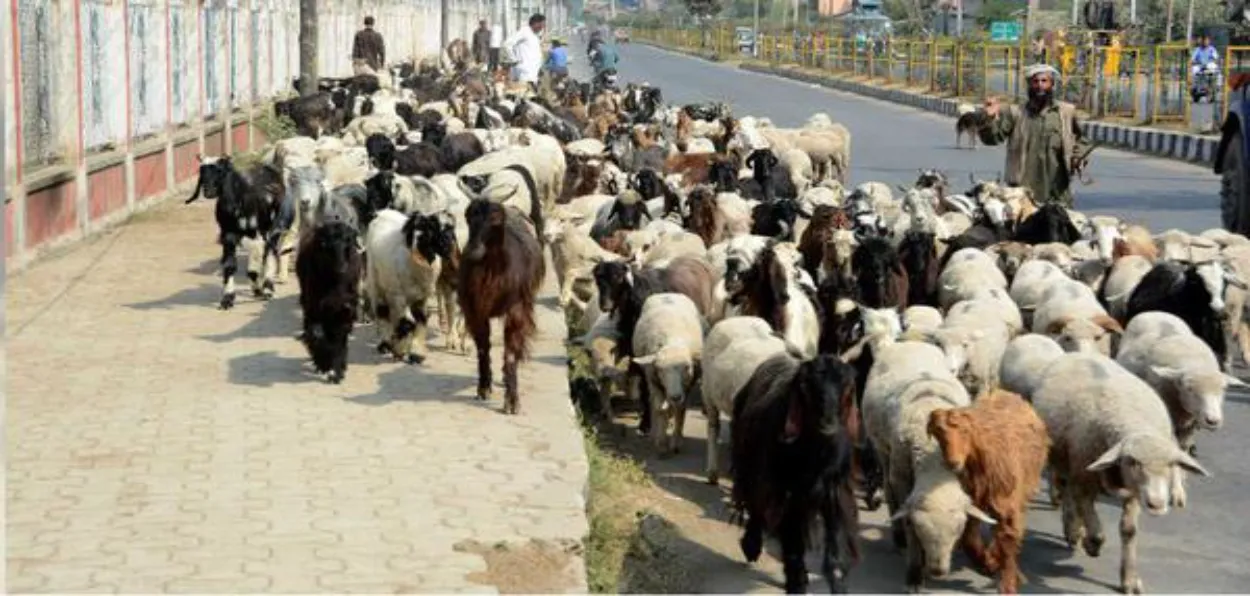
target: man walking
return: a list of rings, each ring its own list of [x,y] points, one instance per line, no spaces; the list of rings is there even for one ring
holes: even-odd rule
[[[1073,177],[1083,165],[1077,159],[1088,154],[1090,144],[1081,136],[1073,104],[1053,100],[1053,91],[1058,72],[1049,65],[1039,64],[1028,68],[1025,73],[1028,83],[1028,100],[1024,106],[1000,106],[998,99],[993,97],[986,100],[984,110],[988,117],[979,130],[979,136],[986,145],[996,145],[1006,142],[1005,181],[1010,185],[1030,188],[1038,204],[1058,202],[1069,209],[1074,205],[1070,187]]]
[[[489,53],[491,46],[491,32],[487,25],[486,20],[479,20],[479,27],[474,33],[472,40],[472,53],[475,61],[479,64],[487,64],[489,60]]]
[[[500,49],[503,39],[503,27],[497,23],[491,26],[489,41],[489,69],[492,74],[499,68],[500,60]]]
[[[375,73],[381,71],[385,63],[385,47],[383,37],[373,27],[375,22],[373,16],[366,16],[364,20],[364,28],[355,34],[352,52],[353,67],[357,74],[365,74],[361,67],[366,66]]]
[[[545,25],[545,17],[541,14],[535,13],[530,18],[527,26],[522,27],[503,43],[502,49],[510,55],[514,64],[512,72],[512,80],[530,84],[531,88],[536,89],[539,72],[543,62],[541,42],[539,37]]]

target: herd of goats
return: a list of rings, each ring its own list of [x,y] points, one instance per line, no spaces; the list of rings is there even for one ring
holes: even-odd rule
[[[911,188],[870,182],[847,188],[851,134],[823,113],[799,127],[782,129],[763,117],[736,117],[724,103],[665,105],[659,88],[631,83],[622,89],[567,78],[530,89],[493,78],[469,63],[461,40],[436,59],[404,64],[378,75],[322,80],[320,93],[278,103],[275,111],[294,120],[300,135],[277,142],[259,164],[241,173],[227,156],[202,158],[196,196],[214,199],[222,251],[223,309],[235,305],[236,247],[248,240],[248,275],[256,297],[270,298],[294,251],[305,344],[319,373],[335,384],[345,378],[348,340],[357,321],[376,324],[379,352],[416,365],[426,358],[429,302],[436,298],[445,346],[465,354],[471,336],[478,358],[477,399],[491,399],[490,320],[503,317],[504,413],[519,413],[517,369],[536,330],[534,304],[549,267],[553,268],[573,340],[591,354],[594,378],[572,386],[574,395],[597,395],[610,418],[610,398],[624,393],[640,406],[640,428],[663,456],[678,448],[688,403],[700,402],[708,421],[707,478],[718,482],[718,439],[730,442],[733,502],[746,529],[740,545],[747,560],[759,559],[765,531],[781,540],[787,593],[805,591],[809,523],[823,520],[822,571],[833,591],[845,591],[856,549],[858,498],[870,511],[887,502],[894,543],[907,552],[906,589],[947,574],[957,543],[979,572],[997,578],[1001,592],[1017,591],[1027,507],[1048,467],[1050,500],[1061,507],[1066,543],[1097,557],[1106,538],[1094,502],[1104,492],[1121,500],[1121,589],[1141,593],[1136,548],[1141,507],[1156,516],[1186,505],[1185,474],[1210,475],[1195,458],[1195,432],[1220,428],[1232,351],[1250,354],[1247,306],[1250,240],[1222,230],[1153,233],[1139,225],[1034,202],[1029,190],[976,179],[963,194],[938,170],[922,170]],[[720,436],[721,417],[730,418],[729,438]]]

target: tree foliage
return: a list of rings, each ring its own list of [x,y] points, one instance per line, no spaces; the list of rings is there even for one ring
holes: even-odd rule
[[[723,7],[722,0],[682,0],[690,15],[700,18],[712,16],[720,13]]]

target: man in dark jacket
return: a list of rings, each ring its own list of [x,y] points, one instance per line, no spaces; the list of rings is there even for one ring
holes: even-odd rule
[[[385,62],[385,47],[382,35],[373,29],[374,19],[371,15],[364,18],[364,28],[356,33],[353,44],[352,57],[353,61],[362,61],[376,72],[381,71]]]
[[[479,27],[474,33],[472,40],[472,53],[476,62],[480,64],[487,64],[489,60],[491,30],[488,28],[486,20],[479,20]]]

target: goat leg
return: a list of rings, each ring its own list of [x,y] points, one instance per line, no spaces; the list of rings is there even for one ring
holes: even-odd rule
[[[822,571],[828,583],[831,593],[848,593],[848,588],[846,576],[849,565],[840,555],[839,542],[843,533],[848,529],[842,526],[848,521],[843,519],[838,502],[839,494],[839,486],[832,482],[826,482],[820,505],[820,512],[824,526],[824,536],[825,540],[822,561]]]
[[[478,369],[478,383],[476,399],[485,401],[492,399],[492,375],[490,357],[490,322],[488,318],[484,321],[478,321],[481,317],[474,317],[470,328],[477,351]]]
[[[975,518],[969,517],[965,525],[961,541],[963,549],[966,555],[973,564],[974,570],[983,575],[992,577],[996,570],[993,562],[989,560],[988,554],[981,535],[981,522]]]
[[[763,513],[752,510],[748,514],[744,535],[740,540],[740,547],[747,562],[752,563],[758,561],[763,549]]]
[[[505,389],[503,413],[510,415],[516,415],[520,413],[517,370],[518,366],[518,356],[510,350],[505,350],[504,359],[503,372]]]
[[[805,536],[806,530],[805,517],[799,507],[792,502],[787,504],[779,529],[785,580],[785,589],[788,594],[801,594],[806,593],[808,586],[807,570],[805,563]]]
[[[220,302],[220,308],[224,310],[230,309],[235,305],[235,296],[234,277],[237,271],[237,246],[240,240],[232,234],[223,234],[221,237],[222,253],[221,257],[223,292]]]
[[[1005,594],[1013,594],[1018,592],[1022,576],[1019,569],[1019,556],[1024,535],[1023,515],[1015,513],[1005,516],[1001,516],[993,531],[993,540],[987,561],[987,567],[999,574],[999,592]]]

